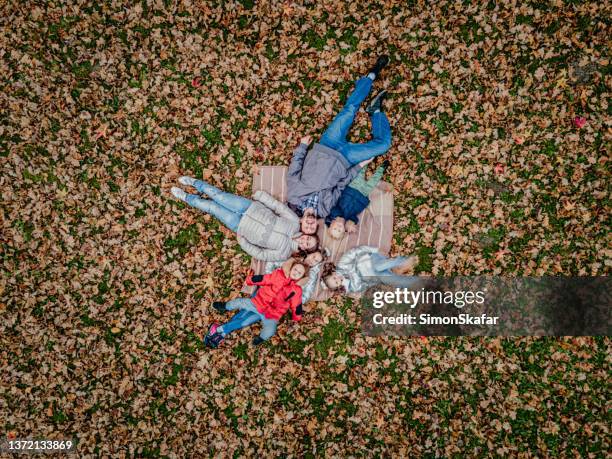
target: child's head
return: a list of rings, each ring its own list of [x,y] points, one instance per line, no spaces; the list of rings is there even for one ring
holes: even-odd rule
[[[322,269],[321,274],[321,278],[323,283],[325,287],[334,292],[344,292],[344,284],[343,286],[344,277],[336,271],[336,266],[332,263],[325,263]]]
[[[303,234],[297,238],[298,246],[299,249],[307,253],[311,253],[317,250],[319,244],[319,240],[316,234]]]
[[[336,217],[329,226],[328,230],[330,237],[337,240],[342,239],[345,233],[345,219],[341,217]]]
[[[302,279],[307,275],[310,268],[303,262],[294,258],[290,258],[282,269],[287,277],[297,282]]]
[[[301,227],[301,231],[303,234],[310,235],[316,234],[317,230],[317,219],[313,209],[306,209],[304,212],[302,217],[300,221]]]
[[[289,274],[289,276],[291,279],[296,281],[301,279],[304,277],[306,270],[305,265],[304,265],[300,263],[295,263],[291,268]]]

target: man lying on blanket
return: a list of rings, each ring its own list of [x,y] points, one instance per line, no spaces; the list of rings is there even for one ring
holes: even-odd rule
[[[303,137],[299,145],[294,151],[287,178],[288,192],[288,206],[301,217],[306,209],[313,208],[319,218],[325,218],[336,203],[343,190],[357,175],[363,165],[369,160],[388,151],[391,144],[391,132],[389,122],[382,110],[382,103],[387,91],[381,91],[374,97],[366,110],[371,116],[373,140],[359,144],[347,142],[347,136],[359,107],[371,90],[374,80],[389,61],[388,56],[381,56],[367,75],[356,81],[354,89],[340,113],[336,116],[319,141],[308,152],[308,147],[312,140],[310,136]]]

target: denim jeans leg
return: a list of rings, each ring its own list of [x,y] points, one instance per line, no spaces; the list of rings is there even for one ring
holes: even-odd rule
[[[421,278],[417,276],[398,275],[390,271],[386,271],[379,274],[378,278],[383,284],[395,287],[412,288],[418,288],[424,285]]]
[[[188,194],[185,200],[187,204],[213,216],[219,220],[228,228],[234,232],[236,232],[242,216],[242,213],[236,213],[211,200],[205,200],[196,195]]]
[[[262,327],[259,337],[264,340],[267,340],[276,334],[277,327],[278,321],[272,319],[262,318]]]
[[[247,210],[252,203],[250,199],[230,193],[225,192],[201,180],[196,180],[194,186],[200,193],[204,193],[217,203],[235,213],[242,214]]]
[[[391,131],[388,119],[383,112],[378,112],[373,114],[371,118],[373,139],[365,143],[346,143],[342,148],[341,152],[347,159],[353,165],[365,160],[378,156],[387,152],[391,145]]]
[[[223,332],[226,336],[234,331],[247,327],[257,322],[262,318],[257,314],[250,311],[241,310],[236,313],[232,319],[223,325]]]
[[[365,99],[369,93],[373,82],[370,78],[364,77],[356,81],[354,89],[350,95],[341,111],[339,112],[323,134],[319,143],[333,149],[340,151],[343,146],[347,143],[346,139],[360,105]]]
[[[373,263],[374,269],[381,272],[385,271],[390,270],[403,264],[407,259],[407,258],[401,256],[393,258],[388,258],[381,255],[379,259],[378,257],[372,259]]]

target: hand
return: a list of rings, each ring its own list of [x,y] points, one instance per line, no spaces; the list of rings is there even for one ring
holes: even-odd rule
[[[345,223],[345,228],[347,233],[352,234],[357,232],[357,226],[353,221],[349,220]]]
[[[306,135],[302,137],[300,141],[302,144],[309,145],[312,141],[313,140],[312,136],[308,135]]]
[[[360,166],[363,167],[367,166],[369,163],[373,161],[373,158],[369,158],[371,159],[365,160],[359,163]]]

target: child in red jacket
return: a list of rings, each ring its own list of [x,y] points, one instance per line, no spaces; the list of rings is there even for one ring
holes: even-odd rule
[[[227,335],[234,331],[249,326],[261,320],[262,328],[259,336],[254,338],[253,344],[258,345],[272,337],[276,332],[278,321],[290,308],[294,322],[301,320],[303,314],[302,305],[302,289],[298,282],[306,276],[308,266],[296,261],[265,275],[252,275],[247,280],[247,285],[255,285],[259,287],[255,296],[251,298],[237,298],[227,302],[214,302],[213,307],[219,311],[224,312],[239,309],[238,313],[228,322],[223,325],[213,323],[204,339],[204,343],[208,346],[214,348],[218,347]]]

